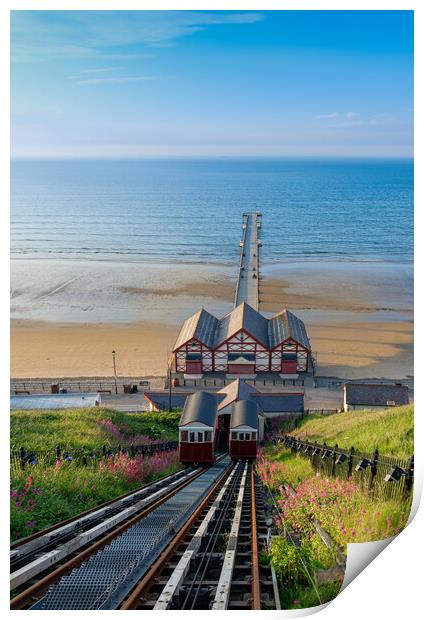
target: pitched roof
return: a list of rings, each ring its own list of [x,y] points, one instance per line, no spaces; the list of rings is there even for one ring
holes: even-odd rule
[[[352,383],[345,383],[345,403],[352,405],[387,406],[392,403],[396,405],[404,405],[409,403],[408,387],[398,384],[374,384]]]
[[[204,424],[210,427],[214,427],[217,413],[217,399],[215,395],[204,391],[197,391],[187,397],[179,425],[182,426],[192,423],[199,422]]]
[[[251,400],[242,400],[235,402],[232,406],[232,410],[230,424],[230,428],[236,428],[240,426],[249,426],[254,429],[258,429],[258,419],[259,413],[257,404]]]
[[[237,379],[220,389],[217,393],[218,396],[224,396],[223,401],[222,399],[218,406],[218,412],[224,408],[230,404],[236,401],[248,399],[251,394],[258,392],[256,388],[247,383],[243,380]]]
[[[144,392],[144,398],[149,401],[153,403],[158,409],[164,410],[168,408],[169,402],[169,390],[160,390],[154,391]],[[186,399],[191,393],[180,393],[172,391],[171,394],[171,408],[179,408],[184,406]]]
[[[173,350],[178,349],[190,340],[195,338],[212,349],[226,341],[242,329],[249,333],[267,348],[271,349],[288,338],[291,338],[307,349],[311,349],[304,322],[288,310],[283,311],[268,320],[248,304],[243,302],[219,320],[202,308],[184,322]]]
[[[258,403],[260,411],[264,413],[286,413],[303,412],[304,408],[304,393],[292,393],[288,392],[279,394],[270,392],[271,393],[259,393],[251,395],[252,400]]]
[[[177,349],[193,338],[195,338],[207,346],[211,348],[214,346],[216,330],[219,324],[219,320],[208,312],[202,308],[197,312],[185,321],[181,329],[173,350]]]
[[[268,346],[268,320],[244,301],[219,321],[219,326],[216,335],[215,346],[217,346],[235,334],[242,329],[248,332],[258,340],[265,346]]]
[[[288,338],[291,338],[309,350],[311,350],[310,343],[307,334],[305,325],[303,321],[291,312],[285,309],[270,319],[268,324],[269,332],[269,348],[273,348]]]

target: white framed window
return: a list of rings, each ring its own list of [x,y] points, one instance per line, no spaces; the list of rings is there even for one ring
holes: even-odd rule
[[[208,432],[200,431],[190,431],[188,441],[191,443],[201,443],[207,440],[205,436]]]

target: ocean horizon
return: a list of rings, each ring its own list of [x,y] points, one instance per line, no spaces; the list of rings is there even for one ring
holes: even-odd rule
[[[13,160],[11,166],[11,258],[94,260],[195,263],[204,262],[231,264],[238,260],[242,211],[260,210],[263,214],[262,264],[292,261],[379,261],[410,262],[413,256],[413,160],[381,159],[250,158],[233,158],[93,160]]]

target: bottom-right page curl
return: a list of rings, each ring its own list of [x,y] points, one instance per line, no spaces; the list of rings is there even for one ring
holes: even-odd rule
[[[317,612],[336,597],[406,526],[415,514],[419,501],[419,492],[414,494],[413,405],[380,409],[279,416],[269,420],[264,443],[258,454],[255,470],[267,529],[260,555],[260,564],[271,573],[273,585],[272,609],[292,610],[291,616]]]

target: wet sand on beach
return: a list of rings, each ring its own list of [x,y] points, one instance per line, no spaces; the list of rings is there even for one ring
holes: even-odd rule
[[[14,378],[64,376],[112,376],[111,350],[117,350],[118,375],[165,375],[167,359],[178,334],[182,321],[202,306],[217,316],[222,316],[233,307],[236,268],[226,265],[162,265],[68,264],[18,264],[12,296],[11,351],[11,374]],[[313,350],[318,355],[318,371],[320,375],[348,378],[403,378],[413,374],[412,268],[404,265],[344,263],[264,265],[260,287],[260,310],[268,316],[288,307],[305,320]]]

